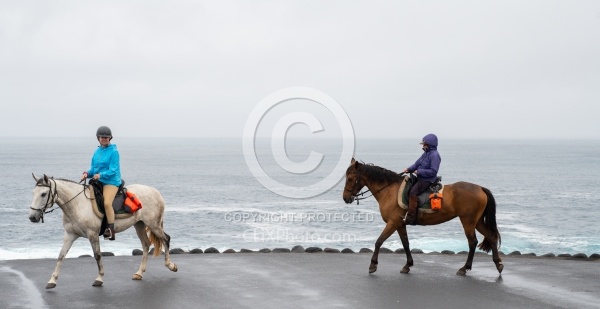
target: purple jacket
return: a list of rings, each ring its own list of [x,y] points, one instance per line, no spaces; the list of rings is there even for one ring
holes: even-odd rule
[[[439,169],[441,162],[441,157],[437,150],[437,138],[434,134],[429,134],[423,138],[423,142],[429,146],[427,150],[422,155],[414,164],[407,168],[409,172],[417,171],[417,177],[420,179],[429,181],[433,182],[436,180]]]

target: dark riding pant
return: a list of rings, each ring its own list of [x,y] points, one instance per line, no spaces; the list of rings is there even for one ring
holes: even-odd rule
[[[409,195],[409,197],[412,196],[416,197],[427,189],[432,183],[431,181],[423,180],[418,179],[411,189]]]

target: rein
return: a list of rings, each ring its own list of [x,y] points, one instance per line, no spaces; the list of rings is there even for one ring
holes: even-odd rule
[[[369,188],[365,191],[356,193],[356,194],[352,193],[354,191],[353,189],[359,185],[359,181],[361,177],[359,171],[354,173],[359,176],[357,178],[352,189],[343,188],[345,189],[345,190],[350,192],[352,196],[357,203],[357,205],[359,205],[359,201],[362,200],[366,199],[379,193],[389,186],[394,183],[389,182],[384,186],[375,192],[372,192],[371,195],[362,197],[362,195],[364,195],[372,191]],[[403,174],[405,173],[401,173],[401,175]]]
[[[49,187],[49,193],[46,202],[43,208],[41,209],[30,207],[30,209],[42,212],[41,213],[41,220],[44,224],[44,214],[53,212],[57,208],[53,208],[54,204],[57,204],[62,210],[62,206],[67,204],[73,200],[82,193],[84,193],[88,187],[88,185],[83,184],[83,190],[78,193],[62,205],[58,204],[58,192],[56,182],[53,178],[48,179],[54,183],[54,189],[49,180],[47,184],[43,183],[36,184],[36,186],[41,187]]]

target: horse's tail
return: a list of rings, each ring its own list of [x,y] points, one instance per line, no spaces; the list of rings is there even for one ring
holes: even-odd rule
[[[500,249],[501,241],[501,237],[497,226],[496,219],[496,204],[495,199],[490,190],[484,187],[481,188],[485,193],[487,197],[487,202],[486,207],[484,211],[483,217],[483,221],[487,228],[489,228],[492,233],[493,237],[497,238],[497,245]],[[484,239],[479,245],[479,249],[488,252],[493,249],[490,241],[488,237],[484,237]]]
[[[154,247],[153,256],[157,256],[161,254],[162,250],[162,246],[163,246],[162,242],[158,236],[153,233],[150,229],[151,228],[146,227],[146,231],[150,240],[150,241]],[[162,222],[161,225],[162,227]]]

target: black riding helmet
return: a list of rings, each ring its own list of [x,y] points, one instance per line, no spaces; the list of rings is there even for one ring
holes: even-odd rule
[[[101,137],[109,137],[110,140],[112,140],[112,135],[111,130],[109,127],[105,126],[100,126],[97,130],[97,131],[96,135],[98,139]]]

